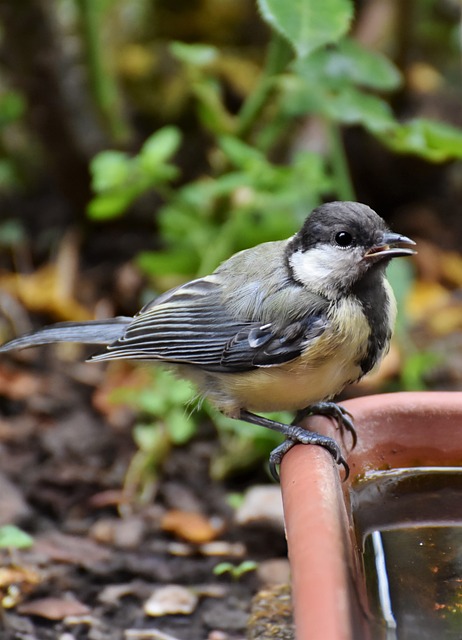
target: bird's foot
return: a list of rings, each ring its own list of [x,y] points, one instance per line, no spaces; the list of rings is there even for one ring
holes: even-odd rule
[[[351,434],[352,442],[352,449],[357,445],[357,435],[353,421],[353,417],[351,413],[347,411],[344,407],[333,402],[328,402],[326,401],[313,404],[299,411],[298,411],[292,424],[297,424],[305,418],[311,415],[322,415],[330,418],[336,422],[340,428],[342,432],[346,431]]]
[[[286,440],[271,452],[269,460],[269,467],[271,474],[276,481],[279,481],[278,467],[280,464],[284,455],[296,444],[308,444],[317,445],[322,447],[329,451],[336,463],[343,466],[345,471],[345,480],[349,474],[349,468],[342,454],[339,446],[334,439],[306,429],[294,424],[289,425],[275,421],[265,417],[254,414],[243,409],[240,413],[240,419],[250,423],[266,427],[279,432],[286,436]]]
[[[276,481],[280,481],[278,468],[284,455],[296,444],[313,445],[317,445],[322,447],[330,453],[336,463],[343,466],[345,471],[345,481],[349,475],[349,467],[341,452],[340,447],[334,439],[315,432],[309,431],[301,427],[295,425],[291,425],[291,432],[287,439],[270,453],[269,462],[269,469],[272,476]]]

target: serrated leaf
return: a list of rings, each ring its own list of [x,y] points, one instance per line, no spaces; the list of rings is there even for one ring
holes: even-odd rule
[[[258,5],[263,19],[274,29],[290,42],[299,58],[303,58],[322,46],[336,42],[348,31],[353,14],[353,6],[351,0],[292,0],[285,2],[278,0],[258,0]]]

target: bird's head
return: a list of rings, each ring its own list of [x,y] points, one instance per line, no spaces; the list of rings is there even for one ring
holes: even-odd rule
[[[297,282],[311,291],[315,291],[333,300],[349,292],[362,280],[383,272],[390,260],[397,257],[414,255],[415,251],[410,247],[416,244],[407,237],[390,231],[383,220],[368,206],[354,202],[331,202],[320,206],[311,213],[300,230],[290,241],[287,248],[287,260],[292,276]]]

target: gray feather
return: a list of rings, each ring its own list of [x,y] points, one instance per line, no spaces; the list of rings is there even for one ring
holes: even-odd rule
[[[120,338],[123,334],[126,328],[134,319],[127,317],[118,317],[112,319],[91,321],[79,323],[77,322],[69,322],[57,323],[30,333],[24,335],[16,339],[10,341],[0,347],[0,352],[5,352],[16,349],[20,349],[59,342],[75,342],[87,344],[95,344],[108,345]]]
[[[214,275],[187,283],[165,294],[145,307],[133,320],[121,337],[108,347],[107,351],[92,358],[92,360],[136,359],[161,361],[196,366],[207,371],[225,373],[250,371],[256,368],[276,366],[294,359],[305,349],[309,342],[319,337],[330,325],[316,295],[310,306],[305,297],[304,304],[297,306],[302,311],[300,319],[280,321],[279,291],[275,289],[260,306],[259,310],[269,322],[262,322],[260,317],[246,317],[236,303],[228,304],[223,295],[225,281],[218,270]],[[300,301],[301,292],[300,287],[286,284],[284,303],[289,295]],[[248,306],[243,293],[240,300],[244,307]],[[258,276],[263,279],[265,275],[259,268]],[[291,304],[292,315],[297,316]],[[253,299],[254,293],[249,291],[249,296]],[[267,314],[265,303],[270,307]]]

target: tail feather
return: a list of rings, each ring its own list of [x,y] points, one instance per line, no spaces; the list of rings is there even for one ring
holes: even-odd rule
[[[10,351],[16,349],[20,349],[59,342],[74,342],[86,344],[95,344],[108,345],[120,338],[123,334],[127,326],[132,322],[132,318],[120,316],[112,319],[83,322],[64,322],[51,325],[21,336],[6,343],[0,347],[0,353]]]

